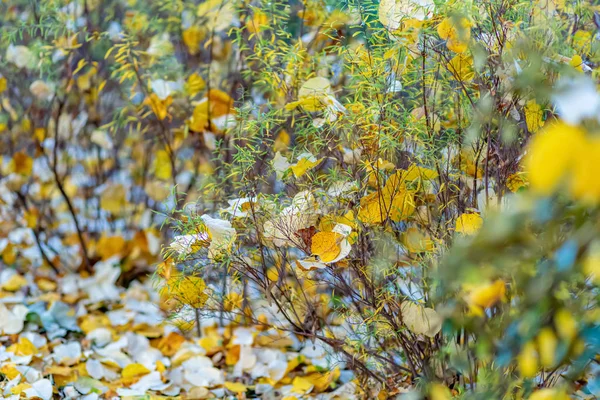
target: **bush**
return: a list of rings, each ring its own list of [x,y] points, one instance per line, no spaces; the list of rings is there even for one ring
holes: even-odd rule
[[[104,1],[67,4],[16,2],[4,17],[3,32],[3,142],[10,151],[3,166],[3,185],[20,209],[12,226],[30,224],[45,267],[91,269],[96,260],[117,256],[133,277],[156,259],[152,244],[160,234],[149,226],[167,222],[162,235],[175,234],[156,273],[164,308],[172,312],[182,328],[201,330],[211,317],[222,325],[254,325],[275,335],[293,335],[331,351],[334,362],[345,362],[364,381],[365,398],[393,396],[413,387],[430,398],[567,398],[567,393],[584,398],[600,391],[598,382],[600,242],[598,233],[600,96],[597,91],[597,6],[582,2],[496,0],[457,2],[398,0],[331,2],[224,1],[186,2],[173,0],[157,3]],[[50,246],[53,236],[79,249],[79,257],[68,259]],[[44,222],[43,214],[58,218],[69,227]]]

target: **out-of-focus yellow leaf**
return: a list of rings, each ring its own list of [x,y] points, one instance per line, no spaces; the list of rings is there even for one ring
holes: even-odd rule
[[[25,176],[30,176],[32,171],[33,165],[33,159],[26,154],[22,152],[16,152],[13,157],[10,163],[9,168],[12,172]]]
[[[27,285],[27,280],[21,275],[17,273],[15,273],[6,281],[2,284],[2,289],[10,292],[14,292]]]
[[[154,175],[158,178],[163,180],[167,180],[171,179],[172,171],[172,167],[170,158],[169,153],[165,150],[158,150],[155,154],[153,165],[153,169]]]
[[[310,392],[313,388],[314,386],[311,381],[305,378],[298,376],[297,375],[292,382],[292,392],[300,394],[306,394]]]
[[[565,391],[555,388],[545,388],[535,391],[527,400],[570,400],[571,398],[567,395]]]
[[[409,301],[404,301],[401,306],[402,318],[403,323],[407,326],[410,331],[417,334],[422,334],[431,337],[435,336],[441,329],[442,323],[442,319],[434,309],[425,307]]]
[[[558,340],[551,327],[544,327],[540,332],[537,337],[537,344],[540,351],[540,362],[543,368],[550,368],[554,366],[556,359],[556,351],[558,344]]]
[[[483,219],[479,214],[475,213],[464,213],[457,218],[455,222],[455,232],[467,235],[471,235],[477,232],[481,227],[483,223]]]
[[[529,145],[529,149],[525,161],[525,165],[532,190],[543,195],[547,195],[553,192],[561,182],[564,177],[571,169],[574,160],[579,154],[585,146],[585,132],[580,128],[561,122],[557,122],[552,124],[534,136]]]
[[[108,188],[103,192],[101,196],[100,203],[101,208],[113,214],[120,214],[123,210],[126,203],[126,191],[123,185],[113,185]]]
[[[8,347],[5,351],[13,353],[18,356],[27,356],[34,355],[38,353],[38,349],[31,341],[21,335],[18,342]]]
[[[493,306],[497,303],[505,300],[506,288],[505,282],[499,279],[491,283],[485,283],[478,285],[465,285],[464,289],[467,291],[466,301],[472,313],[479,316],[483,315],[484,310]]]
[[[197,55],[200,51],[200,44],[205,37],[206,33],[200,26],[194,25],[189,28],[185,29],[182,34],[183,41],[186,46],[190,55]]]
[[[436,383],[432,384],[429,390],[429,396],[431,400],[450,400],[452,397],[448,388],[445,386],[439,383]]]
[[[247,390],[247,386],[239,382],[231,382],[227,381],[224,383],[224,387],[230,391],[236,393],[245,393]]]
[[[96,244],[96,253],[104,260],[105,260],[115,255],[120,255],[125,256],[124,252],[126,245],[126,241],[121,235],[109,236],[103,234]]]
[[[143,375],[150,373],[150,370],[143,365],[144,364],[137,363],[133,363],[124,367],[122,371],[122,377],[126,379],[137,377]]]
[[[554,318],[554,322],[556,330],[560,338],[570,343],[577,336],[578,330],[577,326],[577,322],[571,313],[567,309],[563,308],[556,312]]]
[[[160,120],[164,120],[168,115],[168,108],[171,104],[173,100],[171,96],[168,96],[165,100],[161,100],[156,93],[152,93],[145,99],[144,103],[148,105],[152,110],[156,116]]]
[[[518,365],[520,374],[523,378],[531,378],[535,377],[537,373],[539,368],[538,355],[534,342],[527,342],[523,347],[520,353],[517,358]]]
[[[188,78],[186,84],[186,88],[187,92],[190,97],[194,97],[206,87],[206,83],[202,77],[196,73],[192,73]]]
[[[434,244],[429,234],[423,232],[415,227],[411,227],[406,230],[404,237],[404,243],[408,250],[413,253],[427,252],[431,252],[434,248]]]

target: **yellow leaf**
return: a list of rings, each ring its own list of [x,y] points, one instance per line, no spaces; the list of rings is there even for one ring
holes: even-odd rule
[[[549,195],[555,190],[565,176],[572,168],[574,160],[582,150],[585,145],[585,133],[581,128],[569,125],[562,122],[556,122],[534,136],[530,143],[525,162],[525,167],[528,173],[530,183],[532,190],[543,195]]]
[[[416,334],[422,334],[433,338],[441,329],[442,323],[442,319],[434,309],[425,307],[409,301],[404,301],[401,306],[402,318],[403,323],[407,326],[409,330]]]
[[[328,97],[332,93],[330,80],[322,77],[316,77],[310,79],[303,83],[298,93],[298,99],[304,109],[309,112],[314,112],[326,108],[328,101]]]
[[[10,363],[6,362],[3,362],[2,366],[0,368],[0,373],[1,373],[6,376],[9,380],[11,380],[19,376],[20,372],[16,369],[15,364]]]
[[[273,147],[273,151],[276,152],[286,151],[288,148],[291,142],[291,138],[290,136],[285,129],[282,129],[277,136],[274,142]]]
[[[138,363],[133,363],[124,367],[121,374],[122,374],[122,378],[123,378],[127,379],[136,377],[150,373],[151,371],[142,364]]]
[[[412,181],[417,179],[428,180],[432,180],[437,179],[438,175],[437,171],[427,168],[418,166],[415,164],[411,164],[403,178],[407,181]]]
[[[399,222],[406,219],[411,216],[414,212],[415,208],[414,201],[414,197],[412,193],[406,190],[400,190],[392,199],[390,207],[390,212],[389,216],[391,220],[395,222]]]
[[[566,309],[562,308],[556,312],[554,318],[554,322],[556,330],[560,338],[570,343],[577,335],[578,332],[577,323],[575,319],[571,313]]]
[[[31,385],[27,383],[21,383],[15,386],[10,389],[10,392],[15,395],[19,395],[29,388],[31,388]]]
[[[549,327],[544,327],[540,332],[537,337],[537,341],[538,347],[540,351],[540,360],[542,367],[546,368],[550,368],[554,366],[555,362],[555,357],[558,341],[556,336],[553,330]]]
[[[338,366],[333,369],[323,373],[319,372],[315,372],[307,375],[304,378],[312,383],[314,387],[311,393],[319,393],[323,392],[329,388],[332,382],[338,379],[340,375],[340,370]]]
[[[180,277],[176,276],[171,278],[167,282],[167,287],[168,293],[181,303],[189,305],[194,308],[199,308],[203,306],[208,299],[208,295],[205,293],[206,285],[203,279],[198,277],[188,276]]]
[[[387,213],[386,208],[389,207],[389,199],[387,206],[385,203],[385,197],[381,196],[379,192],[375,192],[363,197],[360,201],[360,208],[358,214],[359,221],[369,224],[377,224],[383,222],[387,217]]]
[[[49,367],[44,370],[44,374],[58,375],[63,376],[69,376],[74,370],[73,368],[66,366],[62,366],[54,365]]]
[[[96,244],[96,253],[100,256],[103,261],[115,255],[125,255],[124,253],[126,242],[124,238],[120,235],[112,236],[108,236],[105,234],[103,234]]]
[[[316,159],[311,153],[305,153],[298,156],[298,160],[296,164],[290,166],[291,169],[295,177],[298,178],[302,176],[309,170],[313,168],[319,164],[323,159]]]
[[[555,388],[544,388],[534,392],[527,400],[570,400],[570,398],[565,392]]]
[[[464,285],[468,293],[466,299],[466,301],[469,306],[471,312],[476,315],[483,315],[484,310],[491,307],[500,301],[504,301],[506,292],[506,284],[501,280],[499,279],[491,283],[486,283],[474,286],[470,285]]]
[[[25,337],[21,336],[18,342],[8,347],[6,351],[11,352],[18,356],[27,356],[34,355],[38,353],[38,349]]]
[[[583,272],[590,277],[590,278],[596,285],[600,285],[600,251],[597,250],[590,254],[586,257],[583,262]]]
[[[306,394],[310,392],[313,388],[314,386],[311,381],[308,380],[302,377],[296,376],[292,382],[292,392],[300,394]]]
[[[458,18],[454,17],[447,17],[438,25],[437,29],[439,36],[447,41],[446,45],[448,49],[457,53],[462,53],[466,51],[471,35],[470,28],[471,24],[468,19],[462,17]]]
[[[527,128],[531,133],[535,133],[544,125],[543,118],[543,111],[540,105],[533,100],[529,100],[525,105],[524,110]]]
[[[570,178],[570,192],[573,197],[586,203],[597,204],[600,200],[600,179],[597,178],[600,176],[600,163],[597,161],[600,160],[600,138],[593,136],[587,137],[578,152],[574,153],[572,162],[573,166],[572,174]]]
[[[217,89],[211,89],[208,93],[207,97],[203,98],[195,107],[192,117],[189,122],[189,126],[192,131],[203,132],[206,130],[210,130],[214,133],[221,133],[214,125],[212,121],[216,118],[222,117],[230,114],[234,114],[235,110],[233,108],[233,99],[226,93]]]
[[[146,182],[146,186],[145,190],[149,197],[153,200],[157,202],[161,202],[165,200],[169,196],[171,192],[170,185],[164,182],[156,180],[150,180],[152,181]]]
[[[257,33],[266,28],[268,23],[268,18],[266,14],[262,12],[257,10],[258,11],[254,11],[252,18],[247,20],[246,25],[247,30],[251,33]]]
[[[194,97],[195,96],[206,87],[206,83],[202,77],[195,72],[188,77],[186,85],[186,90],[190,97]]]
[[[200,26],[195,25],[183,31],[182,35],[183,41],[191,55],[197,55],[200,51],[200,42],[205,39],[206,33]]]
[[[223,386],[230,391],[234,392],[235,393],[244,393],[248,390],[247,389],[246,385],[243,384],[238,382],[230,382],[226,381]]]
[[[172,173],[172,168],[171,161],[169,153],[165,150],[158,150],[155,154],[153,165],[153,170],[154,174],[158,179],[165,180],[170,180]]]
[[[538,354],[536,350],[535,346],[533,342],[527,342],[523,347],[520,353],[517,358],[518,365],[520,374],[523,378],[531,378],[535,377],[538,371],[539,366],[538,361]]]
[[[448,388],[445,386],[439,383],[436,383],[432,384],[429,390],[429,395],[431,400],[450,400],[452,397]]]
[[[383,222],[387,217],[396,222],[407,219],[414,213],[415,207],[413,194],[407,190],[405,184],[407,171],[400,170],[390,176],[381,192],[374,192],[362,198],[360,202],[360,208],[358,213],[358,217],[362,222],[370,224],[377,224]],[[416,176],[413,171],[411,174]]]
[[[33,165],[33,159],[26,154],[22,152],[18,152],[14,154],[9,166],[10,170],[15,173],[24,176],[30,176],[32,171]]]
[[[113,214],[120,214],[123,210],[126,203],[126,191],[123,185],[118,184],[108,187],[102,194],[100,200],[100,204],[101,208]]]
[[[156,93],[152,93],[145,99],[144,104],[149,106],[159,120],[164,120],[168,115],[168,108],[171,104],[173,100],[171,96],[168,96],[165,100],[161,100]]]
[[[575,55],[570,59],[569,64],[569,65],[576,69],[578,71],[583,72],[583,60],[581,56],[579,55]]]
[[[14,292],[27,285],[27,280],[21,275],[17,273],[11,276],[7,281],[2,284],[2,289],[10,292]]]
[[[457,218],[455,222],[455,232],[467,235],[471,235],[477,232],[483,224],[483,220],[479,214],[473,213],[464,213]]]
[[[15,263],[16,261],[17,254],[15,246],[11,243],[8,243],[2,251],[1,255],[3,260],[5,264],[10,265]]]
[[[320,261],[325,262],[330,262],[336,259],[336,257],[341,253],[341,248],[339,244],[344,237],[342,234],[335,232],[317,232],[312,238],[311,250],[312,254],[319,256]]]
[[[161,339],[156,346],[160,351],[164,355],[170,357],[174,355],[179,349],[181,345],[185,342],[185,338],[181,335],[175,332],[171,332],[166,336]]]
[[[35,228],[37,225],[39,217],[39,211],[35,208],[31,208],[27,211],[25,211],[24,216],[25,221],[28,228]]]
[[[429,235],[430,234],[424,233],[415,227],[411,227],[406,230],[404,237],[404,243],[408,250],[413,253],[430,252],[434,250],[434,244]]]
[[[523,187],[525,187],[529,185],[529,183],[526,179],[523,173],[518,172],[508,176],[506,181],[506,185],[509,190],[514,193],[516,192]]]
[[[451,59],[447,66],[448,69],[452,74],[455,79],[464,82],[468,82],[474,78],[475,74],[473,67],[473,61],[472,57],[464,55],[459,53]]]
[[[37,282],[38,288],[42,290],[43,291],[48,292],[55,291],[57,286],[56,283],[45,278],[40,278]]]
[[[235,310],[240,309],[243,303],[243,298],[239,293],[235,292],[231,292],[226,295],[224,299],[224,302],[223,306],[225,311],[231,311]]]

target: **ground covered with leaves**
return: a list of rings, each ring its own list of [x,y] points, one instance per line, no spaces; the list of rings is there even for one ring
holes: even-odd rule
[[[339,364],[332,368],[330,351],[318,344],[299,341],[296,336],[267,329],[261,326],[239,326],[219,327],[218,321],[204,320],[201,336],[188,332],[185,323],[176,321],[165,322],[167,315],[158,308],[159,294],[150,284],[134,281],[126,289],[116,284],[120,270],[107,262],[96,264],[96,274],[87,278],[74,274],[57,279],[29,274],[24,276],[5,269],[1,277],[0,328],[2,332],[0,352],[3,397],[8,399],[29,398],[80,398],[90,400],[101,398],[156,398],[181,396],[192,399],[217,398],[240,398],[241,394],[268,399],[286,398],[294,399],[310,393],[306,398],[331,399],[353,399],[358,391],[351,372]],[[321,394],[333,384],[336,390]]]

